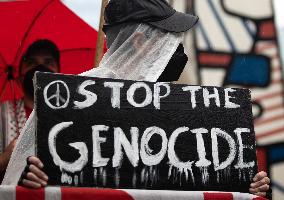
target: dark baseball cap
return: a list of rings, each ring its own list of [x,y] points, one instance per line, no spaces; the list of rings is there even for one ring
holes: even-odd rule
[[[146,23],[158,28],[171,32],[184,32],[188,30],[194,26],[198,22],[198,17],[190,14],[186,14],[179,12],[174,9],[164,0],[110,0],[109,4],[106,6],[105,13],[105,21],[104,30],[107,30],[108,27],[113,26],[124,23]]]

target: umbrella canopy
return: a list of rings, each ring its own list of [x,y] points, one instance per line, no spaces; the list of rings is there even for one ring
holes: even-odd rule
[[[22,56],[30,44],[39,39],[48,39],[54,42],[59,48],[61,55],[61,73],[77,74],[90,69],[94,64],[95,50],[98,32],[86,23],[69,9],[59,0],[26,0],[24,1],[14,1],[0,2],[0,77],[0,102],[8,100],[13,100],[21,98],[23,94],[17,80],[18,76],[18,68]]]

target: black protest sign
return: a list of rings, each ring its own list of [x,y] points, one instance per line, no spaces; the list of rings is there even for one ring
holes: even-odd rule
[[[255,137],[253,125],[249,90],[241,89],[179,85],[167,83],[156,83],[103,79],[78,76],[43,73],[37,72],[35,78],[35,85],[36,97],[35,106],[37,118],[36,123],[36,139],[37,155],[45,165],[45,170],[49,177],[49,184],[54,185],[87,186],[115,188],[135,188],[181,190],[195,190],[248,191],[249,185],[256,172],[257,166],[255,150]]]

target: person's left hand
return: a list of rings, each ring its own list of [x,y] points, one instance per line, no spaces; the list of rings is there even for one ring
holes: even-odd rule
[[[19,181],[19,184],[25,187],[37,189],[43,187],[47,186],[48,176],[43,172],[43,168],[44,166],[40,159],[34,156],[31,156],[27,158],[27,165],[24,172],[23,172],[21,177]]]
[[[270,180],[267,176],[267,173],[262,171],[258,173],[257,173],[253,179],[253,183],[250,184],[250,190],[249,188],[250,193],[254,194],[258,196],[265,197],[267,192],[269,189]]]

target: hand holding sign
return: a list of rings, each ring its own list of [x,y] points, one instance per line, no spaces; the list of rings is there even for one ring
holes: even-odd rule
[[[35,169],[31,169],[29,172],[33,174],[33,176],[34,176],[38,177],[36,179],[32,178],[27,177],[26,178],[27,181],[23,181],[21,182],[23,186],[36,189],[47,185],[46,182],[48,178],[43,171],[41,171],[43,165],[39,159],[35,157],[30,157],[29,159],[31,164],[32,162],[35,167]],[[254,182],[250,185],[250,190],[249,188],[250,193],[255,194],[259,196],[265,197],[268,190],[269,190],[269,186],[270,180],[267,176],[266,172],[261,172],[257,173],[253,179]]]

